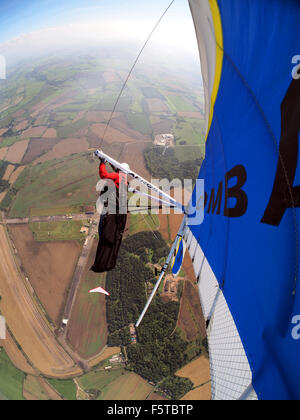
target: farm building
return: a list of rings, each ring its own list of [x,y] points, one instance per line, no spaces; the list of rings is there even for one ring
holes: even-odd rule
[[[86,206],[85,209],[85,214],[89,215],[93,215],[95,212],[95,206]]]
[[[137,340],[135,325],[134,324],[130,324],[129,326],[130,330],[130,339],[132,343],[132,344],[136,344]]]
[[[84,234],[88,235],[89,231],[89,228],[85,226],[82,226],[80,230],[80,233],[84,233]]]

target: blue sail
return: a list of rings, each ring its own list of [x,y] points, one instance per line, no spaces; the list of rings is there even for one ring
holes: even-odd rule
[[[205,180],[205,218],[201,225],[194,224],[191,216],[184,235],[194,263],[203,310],[208,326],[213,398],[221,399],[300,399],[300,284],[299,279],[300,257],[300,176],[298,147],[300,127],[300,1],[294,0],[189,0],[198,40],[205,94],[207,131],[206,154],[199,176]]]

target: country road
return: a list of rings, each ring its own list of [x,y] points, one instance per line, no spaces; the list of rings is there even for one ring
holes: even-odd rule
[[[27,218],[3,218],[3,223],[8,224],[26,224],[31,223],[56,222],[69,221],[67,220],[78,221],[85,220],[92,217],[90,216],[92,215],[82,214],[74,214],[76,215],[72,215],[72,219],[70,219],[70,217],[62,215],[60,216],[38,216]]]

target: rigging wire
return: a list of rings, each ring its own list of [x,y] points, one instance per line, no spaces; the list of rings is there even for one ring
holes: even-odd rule
[[[132,66],[122,86],[113,108],[111,112],[110,116],[105,128],[100,145],[100,149],[102,147],[104,140],[113,117],[119,102],[125,89],[130,78],[142,54],[159,25],[175,1],[176,0],[172,0],[168,6],[160,17],[151,31],[143,45]],[[157,236],[146,219],[145,215],[142,215],[144,220],[150,229],[154,237],[158,240]],[[121,148],[119,156],[117,160],[121,160],[120,159],[124,152],[127,147],[126,142],[122,148]],[[151,216],[152,222],[154,222],[152,218]]]
[[[172,0],[171,2],[161,16],[148,36],[140,51],[135,60],[123,84],[116,101],[108,121],[105,128],[101,142],[100,149],[103,143],[108,129],[119,102],[124,91],[127,85],[127,83],[140,58],[144,50],[148,44],[154,33],[168,11],[171,7],[175,1],[176,0]]]
[[[144,214],[142,214],[142,216],[144,221],[144,223],[145,221],[148,226],[154,237],[159,241],[159,239],[157,235],[156,235],[154,231],[150,225],[150,224],[147,220]]]

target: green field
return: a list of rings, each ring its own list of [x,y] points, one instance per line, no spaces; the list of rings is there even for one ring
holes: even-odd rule
[[[82,119],[75,122],[70,121],[65,125],[57,127],[57,137],[61,139],[71,137],[79,130],[89,126],[89,122],[83,119]]]
[[[56,90],[51,93],[48,93],[50,94],[41,101],[41,102],[45,104],[48,103],[59,96],[64,92],[64,89],[58,89]]]
[[[87,221],[65,221],[61,222],[42,222],[30,223],[29,226],[32,232],[33,232],[33,236],[36,241],[54,241],[73,240],[77,240],[81,242],[85,240],[85,234],[80,232],[81,227],[87,225]]]
[[[189,145],[200,145],[204,143],[204,131],[203,126],[204,124],[202,120],[192,119],[187,117],[184,121],[177,124],[174,130],[174,134],[176,141],[176,145],[180,145],[180,141],[185,141]]]
[[[89,203],[94,204],[98,198],[95,187],[99,179],[97,168],[97,164],[90,156],[90,154],[80,154],[75,157],[67,159],[58,159],[26,168],[21,174],[14,185],[14,189],[18,191],[12,202],[11,208],[9,213],[11,217],[25,217],[29,215],[31,208],[38,209],[46,209],[56,207],[65,207],[85,205]]]
[[[11,113],[23,108],[23,107],[29,105],[27,104],[33,105],[35,100],[39,102],[43,92],[44,82],[36,82],[28,80],[21,79],[16,82],[12,80],[11,84],[7,88],[6,90],[5,85],[1,93],[4,98],[8,95],[11,100],[11,106],[6,110],[1,113],[1,118],[4,118],[10,115]],[[25,94],[21,94],[21,101],[14,105],[14,100],[18,97],[17,92],[19,87],[25,88]],[[12,89],[13,84],[14,88]]]
[[[143,134],[147,135],[151,135],[152,133],[152,129],[148,116],[143,113],[129,112],[125,114],[127,115],[126,116],[129,127]]]
[[[78,381],[79,385],[87,392],[93,394],[98,400],[108,390],[111,384],[121,376],[126,374],[125,368],[117,368],[110,371],[104,371],[106,370],[98,371],[93,371],[79,378]]]
[[[205,144],[197,145],[190,145],[186,144],[188,145],[176,146],[174,148],[176,160],[177,158],[179,162],[191,161],[191,162],[196,160],[197,159],[202,159],[205,155]]]
[[[168,104],[173,111],[176,112],[195,112],[200,111],[194,107],[189,101],[181,96],[177,95],[168,95],[170,96],[166,96]]]
[[[13,123],[14,119],[12,116],[9,116],[5,117],[4,118],[3,113],[0,114],[1,118],[0,123],[0,128],[4,128],[9,126]]]
[[[3,348],[0,347],[0,399],[17,400],[24,400],[22,392],[23,388],[23,382],[25,378],[25,374],[14,367]]]
[[[159,229],[159,220],[157,215],[153,214],[139,214],[131,213],[130,218],[129,232],[131,236],[132,235],[139,232],[146,231],[155,231]]]
[[[141,113],[143,112],[142,105],[141,106],[144,97],[140,90],[136,85],[136,84],[132,82],[128,84],[129,89],[130,87],[130,92],[133,98],[133,102],[131,106],[131,111],[135,113]]]
[[[59,111],[61,112],[56,112],[54,116],[56,122],[61,123],[61,122],[65,122],[67,120],[72,120],[77,116],[77,112],[67,112]]]
[[[8,147],[11,146],[19,141],[24,140],[26,139],[16,136],[13,137],[5,137],[2,141],[0,145],[0,148],[4,147]]]
[[[8,162],[0,160],[0,180],[4,181],[2,179],[5,173],[8,166]]]
[[[39,400],[48,400],[50,399],[39,382],[37,378],[30,375],[28,375],[25,380],[23,386],[23,390],[30,394],[34,399]]]
[[[0,206],[9,212],[10,217],[25,217],[29,216],[31,209],[44,209],[77,207],[90,204],[94,205],[98,198],[98,194],[96,191],[96,186],[99,180],[98,167],[98,162],[92,158],[90,151],[70,156],[67,158],[62,158],[38,164],[34,166],[29,166],[22,172]],[[114,144],[106,147],[107,154],[114,156],[120,152],[120,145]]]
[[[75,214],[80,214],[84,212],[84,207],[82,206],[72,206],[68,207],[60,207],[54,208],[56,207],[44,209],[42,208],[31,208],[30,211],[30,215],[31,217],[38,216],[57,216],[62,215],[62,216],[66,215]]]
[[[95,105],[94,110],[99,110],[104,111],[111,112],[117,100],[120,89],[115,89],[110,92],[105,94],[100,97],[98,103]],[[121,97],[118,103],[118,105],[116,111],[119,112],[127,112],[129,109],[131,105],[132,101],[131,97]]]
[[[76,400],[76,393],[77,389],[75,384],[73,380],[72,379],[68,380],[48,379],[47,380],[48,383],[66,400]]]

